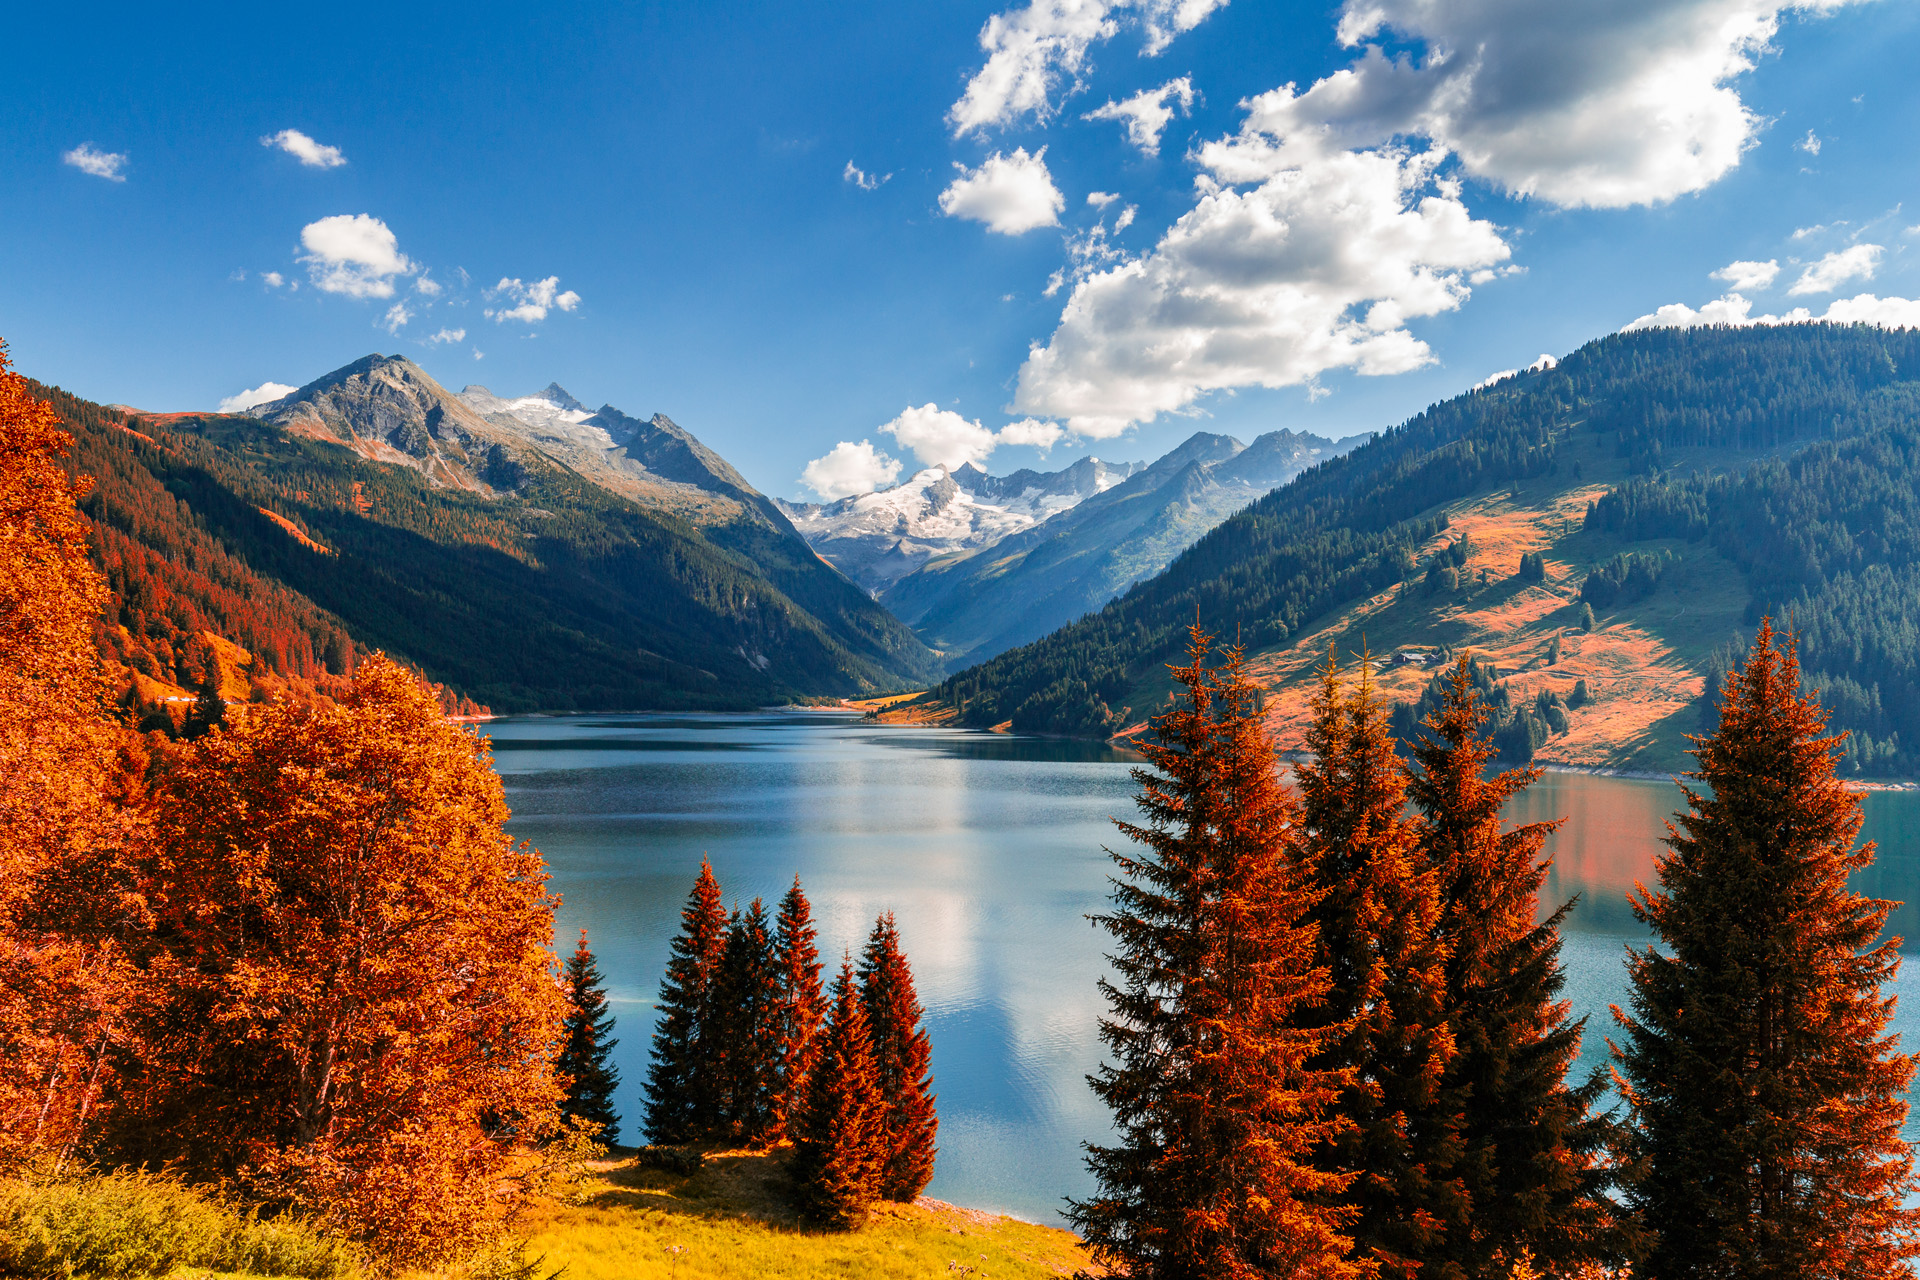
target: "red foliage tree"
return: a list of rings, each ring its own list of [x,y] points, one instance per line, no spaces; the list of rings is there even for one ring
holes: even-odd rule
[[[802,1206],[810,1220],[839,1230],[858,1225],[877,1196],[884,1157],[884,1103],[878,1092],[869,1026],[849,957],[844,962],[831,993],[831,1013],[822,1037],[821,1052],[794,1138],[796,1149],[792,1166]]]
[[[780,903],[776,925],[776,959],[778,998],[774,1026],[779,1048],[777,1134],[784,1135],[792,1128],[804,1105],[809,1081],[820,1050],[820,1036],[825,1013],[815,930],[809,904],[797,876]]]
[[[931,1045],[906,957],[901,950],[892,912],[880,916],[864,950],[860,970],[862,997],[871,1031],[877,1082],[883,1108],[882,1139],[883,1153],[878,1192],[882,1198],[910,1204],[931,1181],[936,1153],[937,1115],[931,1087]]]

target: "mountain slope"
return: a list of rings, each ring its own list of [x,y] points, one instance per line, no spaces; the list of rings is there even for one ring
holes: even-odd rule
[[[1151,576],[1219,522],[1315,463],[1353,448],[1359,438],[1338,442],[1284,430],[1261,435],[1250,446],[1223,435],[1198,433],[1159,459],[1070,509],[966,556],[938,558],[883,592],[882,600],[931,644],[960,660],[986,658],[1032,640],[1105,604],[1138,580]]]
[[[1580,678],[1595,701],[1568,710],[1568,728],[1539,747],[1542,758],[1670,768],[1701,719],[1697,701],[1737,626],[1750,627],[1763,611],[1806,617],[1802,650],[1810,677],[1825,685],[1839,726],[1866,733],[1855,767],[1910,770],[1919,729],[1920,552],[1906,514],[1919,521],[1920,332],[1806,324],[1751,330],[1648,331],[1599,339],[1559,363],[1447,401],[1263,498],[1100,612],[952,678],[911,713],[1032,731],[1103,735],[1138,725],[1164,698],[1164,667],[1195,617],[1218,634],[1243,637],[1276,694],[1269,712],[1284,723],[1297,709],[1312,666],[1326,648],[1417,646],[1428,657],[1469,645],[1493,654],[1510,702],[1568,700]],[[1658,588],[1641,596],[1588,590],[1586,583],[1620,554],[1666,557]],[[1395,697],[1413,697],[1427,680],[1424,666],[1384,666],[1382,680]],[[1541,555],[1545,575],[1533,581],[1518,574],[1521,553]],[[1597,614],[1594,632],[1577,631],[1584,603]]]
[[[856,695],[925,679],[935,659],[895,620],[808,551],[799,536],[743,514],[752,495],[726,498],[735,513],[708,529],[590,482],[517,432],[485,419],[406,361],[372,356],[262,409],[279,420],[171,414],[137,419],[63,396],[55,401],[81,440],[80,462],[102,479],[86,510],[98,526],[102,560],[127,588],[115,610],[148,619],[180,612],[170,598],[198,600],[196,617],[250,649],[262,670],[337,669],[353,649],[383,648],[496,709],[743,707],[796,698]],[[221,611],[222,591],[247,605]],[[236,617],[263,614],[253,633]],[[132,578],[123,570],[130,557],[144,567]],[[139,593],[169,598],[143,607]]]

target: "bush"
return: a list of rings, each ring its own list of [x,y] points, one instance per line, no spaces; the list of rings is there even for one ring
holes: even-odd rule
[[[58,1278],[77,1276],[118,1277],[162,1276],[183,1267],[324,1280],[357,1275],[357,1262],[346,1244],[294,1219],[264,1220],[201,1195],[174,1178],[122,1172],[49,1181],[0,1182],[0,1274]]]

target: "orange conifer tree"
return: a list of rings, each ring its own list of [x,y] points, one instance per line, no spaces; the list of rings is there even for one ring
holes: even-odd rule
[[[1299,811],[1277,777],[1274,747],[1235,647],[1210,668],[1211,638],[1196,626],[1190,633],[1187,665],[1173,669],[1180,700],[1154,720],[1148,768],[1134,771],[1144,823],[1117,825],[1143,851],[1114,854],[1113,912],[1096,920],[1114,936],[1118,984],[1101,983],[1113,1014],[1102,1022],[1102,1037],[1114,1059],[1089,1081],[1116,1118],[1118,1145],[1087,1148],[1099,1191],[1089,1200],[1070,1203],[1070,1216],[1100,1260],[1136,1278],[1311,1276],[1339,1280],[1371,1274],[1371,1263],[1351,1260],[1352,1241],[1343,1233],[1354,1212],[1337,1204],[1352,1177],[1316,1168],[1312,1157],[1343,1129],[1330,1107],[1351,1073],[1311,1062],[1333,1032],[1306,1021],[1327,992],[1327,971],[1316,962],[1315,898],[1285,853]]]
[[[884,1149],[878,1189],[881,1198],[911,1204],[932,1178],[936,1153],[937,1115],[931,1085],[931,1045],[907,959],[901,950],[892,912],[879,916],[863,954],[860,970],[862,996],[872,1034],[877,1084],[883,1108],[882,1140]]]
[[[1418,827],[1406,814],[1406,774],[1391,737],[1386,709],[1373,695],[1364,657],[1358,688],[1346,690],[1331,650],[1322,671],[1306,741],[1311,757],[1295,766],[1303,807],[1295,855],[1315,901],[1309,917],[1319,933],[1319,961],[1329,972],[1328,998],[1317,1017],[1330,1033],[1318,1066],[1348,1075],[1336,1110],[1349,1124],[1318,1155],[1325,1168],[1352,1176],[1341,1201],[1352,1208],[1356,1258],[1378,1265],[1383,1275],[1410,1276],[1464,1209],[1453,1167],[1460,1153],[1455,1114],[1440,1086],[1454,1049],[1443,1006],[1446,950],[1437,934],[1440,912],[1437,877],[1420,855]]]
[[[884,1156],[884,1105],[878,1091],[869,1027],[849,956],[844,962],[831,992],[831,1013],[822,1037],[821,1052],[809,1086],[807,1103],[794,1134],[796,1149],[792,1169],[807,1217],[820,1225],[841,1229],[857,1226],[878,1194]]]
[[[646,1091],[646,1125],[651,1143],[680,1143],[711,1135],[719,1119],[718,1074],[713,1064],[719,1041],[712,1033],[713,998],[724,951],[727,920],[720,888],[709,863],[704,857],[699,875],[682,915],[682,933],[671,943],[671,955],[663,976]]]
[[[1762,626],[1743,667],[1724,678],[1717,730],[1695,743],[1697,789],[1682,785],[1688,808],[1669,831],[1656,890],[1637,890],[1632,906],[1664,944],[1630,956],[1631,1014],[1614,1010],[1625,1042],[1614,1047],[1617,1080],[1632,1110],[1620,1166],[1627,1198],[1652,1236],[1645,1274],[1656,1278],[1707,1275],[1888,1279],[1909,1276],[1920,1242],[1913,1155],[1901,1135],[1915,1059],[1895,1051],[1888,1030],[1894,1001],[1881,990],[1898,970],[1898,940],[1879,936],[1893,904],[1850,892],[1846,877],[1872,861],[1873,845],[1855,846],[1862,820],[1859,801],[1834,776],[1843,738],[1826,736],[1827,715],[1801,688],[1794,644],[1777,642],[1769,619]]]
[[[153,966],[165,998],[145,1026],[143,1073],[118,1138],[122,1153],[214,1176],[244,1175],[259,1193],[311,1208],[397,1265],[429,1261],[463,1250],[492,1230],[512,1201],[501,1193],[519,1145],[555,1132],[562,1093],[553,1068],[567,1008],[550,949],[553,905],[540,855],[505,835],[506,805],[485,744],[443,717],[436,691],[379,654],[362,664],[339,705],[259,708],[193,746],[160,790],[149,884],[162,949]]]
[[[804,1105],[811,1073],[820,1051],[820,1034],[825,1012],[815,931],[809,905],[797,876],[780,903],[777,919],[776,958],[778,1001],[775,1013],[775,1033],[779,1045],[777,1137],[791,1131]]]
[[[1408,790],[1422,818],[1418,833],[1425,863],[1437,872],[1441,910],[1437,935],[1447,948],[1445,1008],[1455,1047],[1443,1081],[1447,1107],[1458,1109],[1461,1151],[1454,1165],[1464,1196],[1461,1215],[1423,1252],[1424,1275],[1505,1276],[1524,1256],[1560,1275],[1615,1252],[1597,1157],[1604,1134],[1601,1119],[1588,1113],[1596,1085],[1570,1090],[1564,1076],[1578,1054],[1583,1023],[1567,1021],[1558,929],[1572,902],[1536,923],[1536,898],[1550,865],[1542,846],[1557,823],[1531,823],[1502,831],[1501,808],[1540,775],[1532,767],[1486,776],[1496,750],[1483,731],[1487,717],[1464,657],[1412,751],[1417,767]]]
[[[138,832],[121,798],[118,755],[129,743],[105,714],[107,689],[91,634],[107,593],[87,554],[87,526],[74,505],[89,485],[66,474],[59,462],[72,443],[51,406],[33,397],[0,343],[0,1063],[0,1160],[38,1150],[71,1154],[109,1095],[115,1061],[130,1034],[124,1013],[137,978],[127,947],[143,926],[128,860]]]

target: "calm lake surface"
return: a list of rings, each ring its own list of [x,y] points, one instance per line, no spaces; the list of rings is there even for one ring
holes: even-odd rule
[[[710,857],[729,901],[777,900],[798,873],[813,904],[824,961],[859,948],[879,911],[894,910],[929,1017],[940,1115],[940,1152],[931,1196],[1047,1223],[1060,1220],[1063,1195],[1089,1192],[1079,1144],[1108,1134],[1107,1117],[1084,1082],[1101,1057],[1096,1031],[1105,936],[1083,918],[1104,908],[1112,816],[1132,816],[1132,757],[1095,744],[877,725],[834,712],[506,719],[486,724],[514,814],[510,829],[542,850],[564,901],[558,920],[563,953],[585,927],[607,976],[620,1039],[622,1141],[637,1142],[654,999],[679,915],[703,854]],[[1515,822],[1564,817],[1545,901],[1581,898],[1566,927],[1567,998],[1590,1019],[1580,1072],[1604,1060],[1608,1004],[1624,1000],[1623,947],[1645,940],[1623,899],[1635,879],[1650,879],[1666,818],[1681,802],[1672,783],[1551,772],[1512,806]],[[1881,845],[1877,864],[1857,878],[1860,891],[1916,903],[1897,912],[1890,928],[1920,943],[1920,793],[1878,792],[1866,797],[1867,834]],[[1911,1045],[1920,1031],[1920,1000],[1902,1000],[1898,1025]]]

